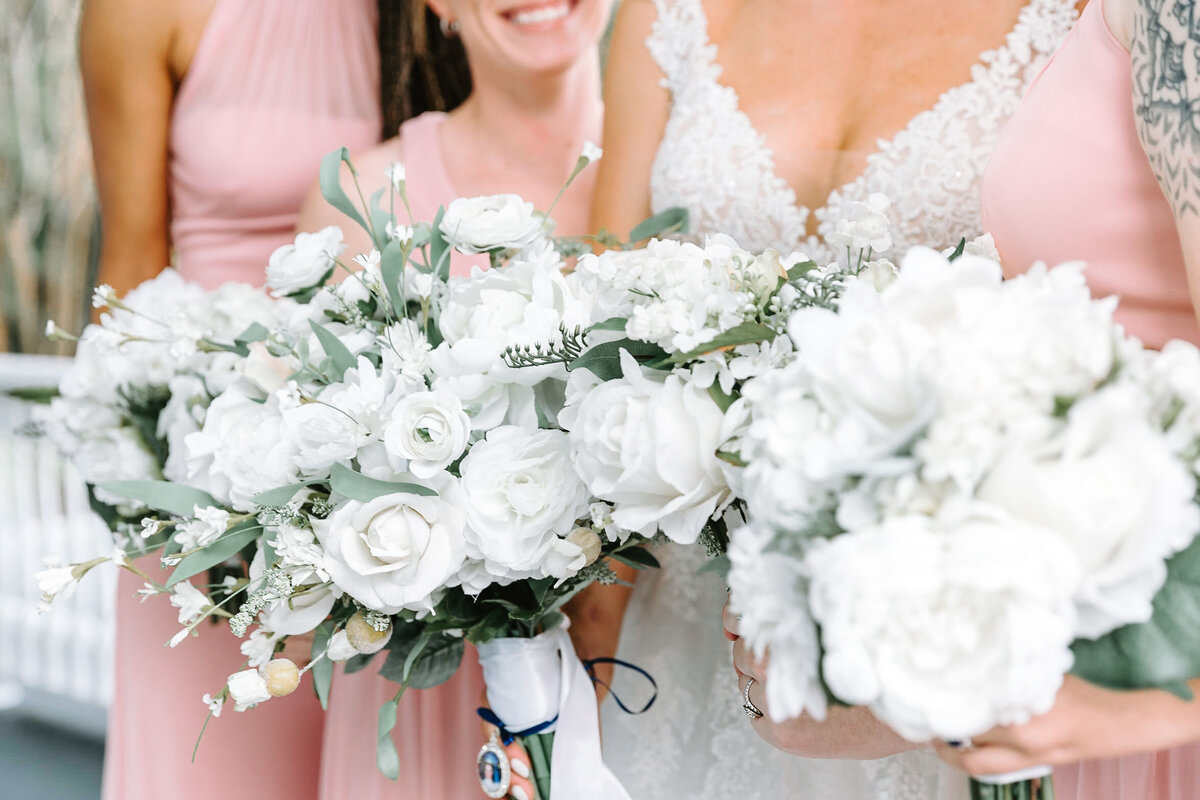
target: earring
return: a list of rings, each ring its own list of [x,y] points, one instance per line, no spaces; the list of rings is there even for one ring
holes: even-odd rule
[[[461,29],[461,23],[456,19],[439,18],[439,25],[440,31],[444,38],[452,38],[458,34]]]

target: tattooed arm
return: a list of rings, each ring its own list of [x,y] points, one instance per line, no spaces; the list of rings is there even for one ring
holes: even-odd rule
[[[1130,43],[1135,114],[1139,136],[1158,180],[1174,212],[1185,257],[1194,308],[1200,309],[1200,2],[1196,0],[1129,0],[1132,21]]]

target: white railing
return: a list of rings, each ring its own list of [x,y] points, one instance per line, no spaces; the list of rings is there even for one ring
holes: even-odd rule
[[[15,431],[29,419],[29,405],[0,395],[0,705],[41,704],[48,716],[64,716],[63,708],[74,705],[81,718],[96,717],[96,710],[107,706],[111,697],[114,583],[116,570],[98,569],[89,574],[71,598],[56,600],[49,612],[37,614],[39,595],[34,573],[41,568],[44,555],[55,554],[72,563],[111,552],[111,539],[105,526],[89,509],[84,484],[47,439],[26,437]],[[0,392],[17,387],[55,386],[68,361],[62,358],[0,354]]]

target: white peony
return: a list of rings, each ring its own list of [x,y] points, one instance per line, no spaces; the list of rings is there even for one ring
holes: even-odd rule
[[[325,401],[325,391],[315,401],[283,404],[280,437],[291,444],[292,464],[302,477],[320,477],[326,475],[334,463],[349,461],[370,439],[370,430],[348,413]]]
[[[672,373],[661,380],[648,376],[630,355],[620,352],[624,378],[605,382],[583,396],[576,409],[569,406],[559,418],[569,428],[573,462],[577,471],[593,495],[613,504],[612,520],[622,528],[650,536],[658,529],[677,543],[694,543],[707,521],[728,498],[729,491],[717,453],[722,441],[721,431],[724,415],[706,391]]]
[[[497,195],[454,199],[446,209],[440,227],[448,243],[462,253],[472,254],[509,249],[520,250],[531,244],[540,237],[545,227],[545,219],[536,212],[532,204],[513,194]]]
[[[336,226],[330,226],[313,233],[304,232],[298,233],[293,243],[279,247],[271,254],[266,270],[267,284],[276,296],[284,296],[317,286],[328,276],[335,264],[335,260],[345,249],[342,230]]]
[[[564,575],[569,566],[582,551],[577,546],[570,552],[557,542],[573,530],[576,520],[587,515],[590,499],[585,487],[571,467],[571,452],[567,434],[556,430],[530,430],[506,425],[488,432],[485,439],[475,444],[460,466],[468,521],[467,541],[470,557],[483,559],[489,572],[500,578]]]
[[[1149,620],[1153,599],[1166,577],[1165,559],[1188,545],[1200,529],[1200,511],[1195,504],[1196,483],[1186,466],[1174,456],[1165,437],[1148,424],[1145,403],[1133,392],[1115,386],[1084,398],[1072,407],[1062,430],[1045,442],[1017,443],[1007,450],[978,490],[978,498],[1004,509],[1017,518],[1052,530],[1068,544],[1084,571],[1078,599],[1080,636],[1096,638],[1122,625]]]
[[[460,457],[466,449],[471,429],[470,421],[458,398],[450,391],[436,390],[410,394],[397,403],[384,430],[383,439],[388,454],[399,463],[407,461],[409,471],[421,478],[427,478],[443,470]]]
[[[910,741],[968,738],[1001,724],[1019,724],[1050,708],[1073,657],[1069,648],[1076,629],[1073,599],[1080,571],[1072,552],[1051,532],[981,506],[940,521],[924,516],[896,517],[873,527],[839,536],[812,550],[805,562],[811,576],[811,611],[820,628],[823,647],[822,673],[830,690],[845,703],[868,706],[876,716]]]
[[[325,569],[337,587],[368,608],[391,614],[404,610],[431,611],[435,603],[435,595],[462,566],[465,556],[463,536],[465,527],[464,498],[455,479],[444,473],[426,482],[440,494],[436,497],[405,493],[386,495],[367,502],[349,500],[324,520],[314,521],[314,529],[325,551]]]

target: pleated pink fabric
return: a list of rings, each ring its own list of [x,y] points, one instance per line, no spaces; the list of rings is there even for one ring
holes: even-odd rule
[[[1130,332],[1156,348],[1174,337],[1200,343],[1200,330],[1189,298],[1184,262],[1173,216],[1138,141],[1132,109],[1130,55],[1106,25],[1101,0],[1091,0],[1071,34],[1031,88],[1002,135],[983,181],[984,226],[993,234],[1007,270],[1021,273],[1037,260],[1053,264],[1069,260],[1087,261],[1087,279],[1096,296],[1121,295],[1117,316]],[[1200,797],[1200,745],[1188,745],[1165,752],[1083,763],[1055,770],[1056,796],[1061,800],[1193,800]]]
[[[401,700],[392,738],[399,755],[402,773],[396,783],[381,775],[375,764],[377,715],[380,706],[395,694],[397,685],[377,675],[380,659],[363,671],[346,676],[339,668],[335,674],[325,728],[321,770],[320,800],[383,800],[387,798],[420,798],[424,800],[476,800],[483,796],[475,777],[475,758],[483,741],[476,709],[482,704],[484,684],[475,649],[469,646],[459,671],[449,682],[432,689],[407,691]],[[406,122],[400,130],[401,159],[405,166],[408,198],[415,220],[432,220],[439,206],[447,204],[457,196],[448,178],[438,133],[446,115],[431,111]],[[472,266],[487,267],[486,257],[452,253],[451,274],[466,275]]]
[[[171,235],[184,276],[211,288],[232,279],[261,285],[270,252],[291,240],[297,213],[317,174],[321,155],[341,145],[360,149],[377,141],[380,128],[376,3],[372,0],[218,0],[176,99],[170,134]],[[243,664],[237,641],[226,629],[202,625],[202,635],[168,651],[163,645],[180,629],[174,608],[158,597],[141,606],[134,595],[141,582],[124,571],[118,581],[115,687],[106,747],[104,790],[105,800],[247,800],[261,798],[300,800],[317,797],[323,715],[306,682],[299,693],[238,715],[230,708],[210,723],[193,765],[192,750],[207,714],[201,695],[219,692],[227,676]],[[139,562],[143,570],[165,577],[151,557]]]

